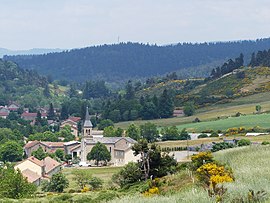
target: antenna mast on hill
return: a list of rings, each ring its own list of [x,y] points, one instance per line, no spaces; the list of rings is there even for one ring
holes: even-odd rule
[[[120,42],[120,36],[118,36],[118,45]]]

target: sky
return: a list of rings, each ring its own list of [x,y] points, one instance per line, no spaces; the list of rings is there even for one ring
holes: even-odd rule
[[[0,0],[0,47],[17,50],[36,48],[60,48],[64,49],[77,48],[103,44],[110,44],[129,41],[162,45],[174,43],[185,42],[225,41],[262,38],[270,37],[270,0]]]

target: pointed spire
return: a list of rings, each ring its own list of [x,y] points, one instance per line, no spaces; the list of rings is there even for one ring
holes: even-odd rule
[[[88,128],[86,127],[91,127],[92,129],[93,126],[91,122],[89,113],[88,108],[87,106],[86,111],[84,125],[83,127],[86,128],[84,127]]]

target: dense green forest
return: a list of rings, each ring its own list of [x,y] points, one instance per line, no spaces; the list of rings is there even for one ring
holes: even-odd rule
[[[53,53],[41,55],[31,55],[5,56],[3,60],[10,60],[19,64],[22,68],[33,69],[45,75],[50,75],[55,79],[65,79],[80,82],[88,80],[93,80],[102,79],[108,82],[119,82],[124,80],[155,76],[183,69],[185,68],[185,72],[181,72],[184,78],[189,75],[189,70],[198,74],[197,76],[209,76],[210,73],[201,65],[203,65],[235,57],[242,53],[249,58],[252,52],[270,48],[270,38],[253,41],[246,41],[224,42],[194,44],[190,43],[185,43],[181,44],[161,46],[135,43],[124,43],[109,45],[96,46],[79,49],[75,49],[58,53]],[[188,69],[188,67],[200,67],[197,69]]]

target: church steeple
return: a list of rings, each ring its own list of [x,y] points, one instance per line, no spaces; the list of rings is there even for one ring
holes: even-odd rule
[[[84,127],[90,128],[88,127],[92,128],[93,126],[91,122],[89,113],[88,108],[87,106],[86,110],[85,119],[83,127],[86,128]]]
[[[86,111],[85,118],[83,126],[83,135],[84,137],[88,137],[93,138],[92,135],[92,127],[93,127],[92,123],[90,119],[89,110],[88,112],[88,108],[87,106]]]

